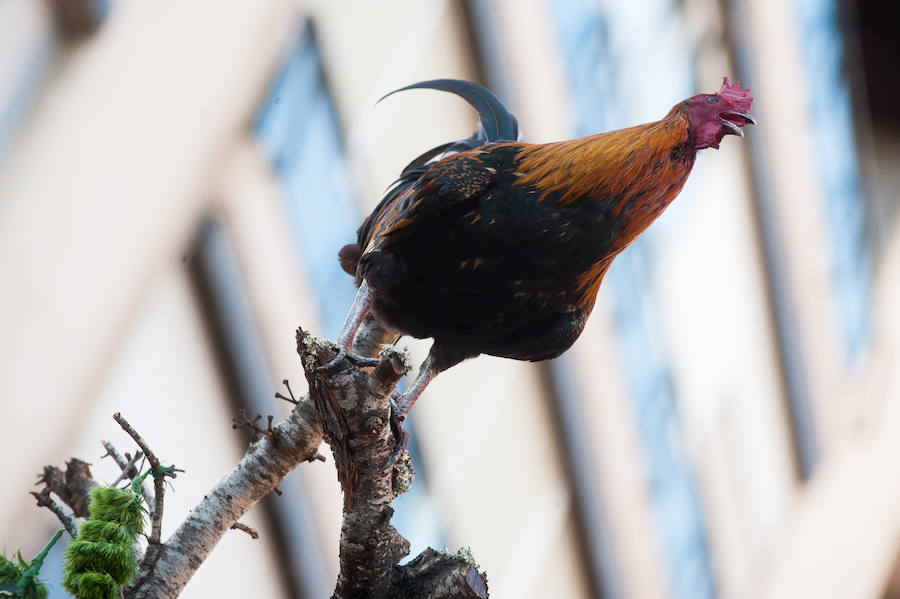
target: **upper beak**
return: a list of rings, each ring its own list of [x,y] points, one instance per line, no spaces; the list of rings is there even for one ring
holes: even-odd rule
[[[728,115],[736,116],[745,120],[747,124],[756,125],[757,123],[756,119],[751,114],[743,112],[729,111],[723,114]]]

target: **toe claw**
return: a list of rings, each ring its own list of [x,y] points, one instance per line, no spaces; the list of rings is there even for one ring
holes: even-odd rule
[[[336,366],[346,357],[347,353],[343,347],[339,346],[338,352],[336,354],[331,360],[326,363],[319,366],[315,369],[319,372],[330,370]]]
[[[392,395],[390,402],[391,407],[390,412],[390,424],[391,430],[397,442],[387,459],[384,465],[385,469],[392,468],[396,461],[407,449],[410,438],[409,433],[401,427],[406,418],[406,414],[400,413],[394,400],[401,396],[395,391]]]
[[[405,430],[401,428],[399,431],[400,436],[399,440],[392,450],[390,454],[385,462],[384,467],[386,469],[392,468],[398,459],[407,449],[410,437],[409,433]]]
[[[367,357],[352,353],[348,352],[347,351],[346,356],[348,360],[357,366],[362,367],[373,367],[378,365],[381,361],[380,359]]]
[[[363,356],[350,352],[341,345],[338,345],[338,350],[335,356],[326,363],[317,367],[317,371],[321,372],[330,370],[336,367],[344,359],[359,367],[373,367],[379,364],[381,360],[377,358],[371,358]]]

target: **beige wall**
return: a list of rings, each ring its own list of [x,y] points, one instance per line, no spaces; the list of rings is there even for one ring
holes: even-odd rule
[[[6,456],[0,504],[0,539],[6,547],[35,552],[55,523],[27,494],[40,467],[76,455],[94,463],[98,478],[115,477],[97,442],[105,437],[128,446],[108,415],[120,409],[167,459],[186,469],[168,496],[165,530],[170,531],[202,494],[234,463],[241,450],[208,337],[182,259],[203,214],[219,215],[233,244],[270,372],[304,390],[294,354],[294,327],[321,330],[311,290],[299,267],[277,181],[251,136],[250,125],[305,15],[313,19],[346,145],[348,172],[362,213],[371,208],[405,163],[422,149],[469,135],[475,119],[466,105],[444,93],[413,91],[374,105],[382,94],[416,80],[439,77],[475,78],[475,60],[459,2],[187,1],[175,6],[148,0],[117,2],[97,35],[76,46],[59,46],[32,105],[0,158],[0,406],[4,413],[0,450]],[[735,138],[703,156],[659,237],[665,248],[654,280],[661,298],[660,322],[680,398],[681,432],[698,485],[721,597],[878,597],[895,559],[900,520],[900,486],[894,483],[900,362],[900,236],[889,226],[873,290],[874,342],[858,369],[844,368],[831,306],[822,207],[813,170],[803,96],[781,93],[802,75],[790,14],[783,2],[741,2],[759,73],[752,84],[767,151],[812,392],[823,457],[813,481],[798,481],[753,209],[748,148]],[[492,597],[590,597],[571,487],[540,366],[480,357],[440,375],[416,407],[415,424],[433,508],[452,548],[467,544],[490,575]],[[585,333],[568,356],[582,402],[613,559],[626,598],[667,597],[665,568],[612,316],[611,296],[603,289]],[[521,124],[529,142],[571,137],[568,86],[546,1],[494,1],[498,37]],[[185,590],[188,596],[285,595],[259,508],[245,519],[264,535],[260,543],[238,533],[228,535]],[[679,14],[704,89],[731,69],[718,2],[689,0]],[[301,467],[329,580],[336,575],[340,498],[331,462]],[[0,84],[11,78],[9,52],[0,63]],[[429,343],[409,342],[417,362]],[[44,17],[31,15],[38,35]]]

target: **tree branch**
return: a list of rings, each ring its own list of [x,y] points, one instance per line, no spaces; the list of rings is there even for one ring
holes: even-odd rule
[[[251,538],[255,540],[259,539],[259,534],[256,530],[249,526],[236,521],[231,527],[231,529],[240,530],[248,534]]]
[[[56,503],[50,495],[50,488],[46,487],[40,492],[29,492],[35,498],[39,507],[47,507],[50,511],[54,513],[65,529],[73,539],[77,537],[77,532],[75,528],[74,522],[72,517],[65,513],[65,511],[60,505]]]
[[[251,446],[238,465],[219,482],[192,511],[175,532],[160,548],[154,569],[135,586],[126,590],[126,596],[133,598],[167,598],[176,596],[222,537],[247,510],[270,491],[298,464],[314,456],[322,439],[321,427],[310,401],[301,401],[286,420],[275,427],[273,437],[265,437]]]
[[[390,468],[385,463],[398,442],[400,431],[391,426],[391,396],[397,382],[410,368],[406,356],[389,347],[383,350],[381,360],[370,373],[363,370],[362,362],[345,355],[331,342],[318,340],[298,331],[298,351],[304,364],[311,397],[322,420],[324,439],[331,446],[344,496],[343,518],[339,551],[340,569],[333,599],[413,597],[452,599],[487,598],[487,581],[466,553],[453,554],[427,549],[405,567],[397,563],[409,553],[409,544],[390,523],[393,511],[390,504],[395,497],[409,488],[412,478],[411,464],[406,453]]]
[[[277,484],[301,462],[318,459],[318,448],[322,440],[321,420],[309,397],[300,399],[288,418],[274,427],[272,437],[266,436],[250,446],[239,464],[219,482],[193,510],[175,532],[160,548],[154,569],[126,591],[126,598],[166,598],[176,596],[221,538],[241,516],[261,498],[275,489]],[[370,355],[376,351],[380,344],[393,340],[397,335],[386,329],[374,318],[368,317],[358,333],[354,350],[364,355]]]
[[[298,330],[298,351],[310,384],[311,396],[297,400],[288,390],[295,407],[285,421],[263,429],[245,417],[237,423],[256,427],[261,438],[250,446],[239,464],[209,492],[165,543],[158,543],[158,527],[166,470],[136,431],[116,413],[116,420],[137,441],[153,470],[156,487],[152,539],[141,565],[141,575],[124,590],[127,598],[168,598],[177,596],[224,534],[233,527],[253,533],[237,521],[260,498],[277,488],[277,484],[301,462],[324,459],[316,452],[324,437],[333,450],[339,480],[344,491],[344,512],[340,544],[340,571],[333,599],[412,597],[435,599],[470,599],[487,597],[487,581],[467,552],[452,553],[428,549],[403,567],[397,563],[409,553],[409,544],[390,523],[393,498],[410,487],[413,472],[407,455],[388,468],[385,463],[397,441],[390,417],[390,398],[396,383],[409,367],[404,355],[387,348],[379,361],[360,360],[339,351],[333,343],[315,340]],[[46,466],[42,480],[79,515],[87,515],[88,490],[95,485],[86,463],[72,459],[65,474],[55,467]],[[353,350],[368,357],[383,343],[397,338],[370,316],[361,327]],[[132,464],[106,446],[123,471],[130,472]]]
[[[45,466],[42,474],[38,480],[38,484],[44,483],[50,491],[55,494],[67,505],[72,509],[75,516],[85,518],[89,516],[88,507],[90,501],[89,497],[90,489],[98,485],[90,471],[90,464],[76,458],[73,458],[66,463],[66,472],[55,466]]]
[[[453,553],[426,548],[420,555],[399,570],[399,574],[395,586],[396,597],[426,597],[430,599],[486,599],[488,595],[486,575],[479,572],[479,568],[466,549]]]
[[[141,449],[149,462],[154,481],[154,501],[151,513],[151,532],[148,538],[148,545],[139,567],[138,581],[140,580],[155,568],[156,563],[160,549],[161,530],[164,506],[165,476],[175,478],[178,470],[174,466],[163,467],[160,461],[144,439],[119,412],[115,412],[113,417],[123,430],[130,435],[135,442]]]
[[[107,452],[101,459],[108,456],[112,458],[127,477],[132,480],[140,474],[132,462],[136,458],[128,459],[128,453],[124,458],[111,443],[105,440],[100,442]],[[145,480],[141,487],[141,493],[150,511],[151,517],[154,503],[153,495],[149,488],[149,483]],[[128,466],[131,462],[131,467]]]
[[[390,527],[392,492],[392,469],[384,465],[395,444],[390,425],[390,397],[395,385],[408,368],[403,358],[397,353],[386,354],[370,375],[356,367],[346,358],[331,366],[338,350],[329,342],[322,342],[298,330],[298,350],[304,363],[311,396],[322,419],[325,440],[332,448],[339,479],[344,493],[344,511],[340,547],[340,572],[335,593],[336,597],[360,596],[367,592],[380,597],[391,585],[391,545],[397,532]]]
[[[142,452],[138,451],[125,465],[119,475],[109,486],[115,486],[125,478],[133,479],[137,474],[130,474],[133,472],[137,472],[136,465],[144,456]]]

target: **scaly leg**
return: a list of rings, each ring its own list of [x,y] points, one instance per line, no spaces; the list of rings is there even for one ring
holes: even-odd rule
[[[409,441],[409,433],[402,428],[402,424],[414,404],[431,380],[444,369],[436,367],[434,357],[430,353],[421,366],[416,378],[403,394],[395,398],[391,403],[391,427],[398,441],[385,463],[386,468],[391,467],[406,449]]]
[[[373,296],[369,290],[367,282],[363,280],[359,288],[355,299],[346,317],[338,338],[338,343],[348,352],[352,349],[352,345],[357,331],[371,307],[374,300]]]
[[[416,378],[403,394],[396,398],[393,405],[398,418],[401,422],[405,419],[415,402],[427,386],[442,370],[436,367],[434,357],[430,354],[422,364]]]
[[[352,305],[345,319],[338,337],[338,352],[332,360],[325,364],[318,367],[318,371],[327,371],[335,367],[345,358],[356,365],[363,367],[371,367],[376,365],[381,361],[377,358],[369,358],[355,354],[351,351],[354,339],[359,328],[373,304],[374,298],[368,288],[367,282],[363,280]]]

